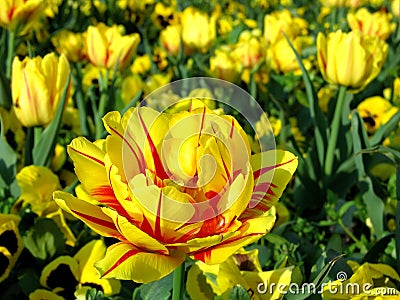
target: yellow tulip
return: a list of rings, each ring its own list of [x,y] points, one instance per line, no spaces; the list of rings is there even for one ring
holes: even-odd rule
[[[291,14],[289,10],[285,9],[281,11],[275,11],[270,14],[265,15],[264,20],[264,37],[267,42],[272,44],[280,39],[284,39],[283,33],[285,33],[289,38],[293,38],[303,34],[307,34],[307,30],[308,24],[305,20],[301,18],[295,17]]]
[[[362,36],[361,32],[357,31],[352,31],[349,33],[344,33],[340,30],[330,33],[326,38],[324,34],[319,33],[317,39],[317,52],[319,68],[325,80],[332,84],[336,84],[346,86],[358,91],[362,89],[378,75],[386,59],[388,52],[388,45],[382,40],[368,36]]]
[[[391,10],[394,17],[395,15],[395,17],[399,18],[400,14],[400,0],[393,0],[391,4]]]
[[[44,10],[46,5],[44,1],[40,0],[1,0],[0,3],[1,8],[0,11],[0,25],[8,30],[20,35],[26,34],[40,17]]]
[[[241,66],[235,58],[230,52],[229,47],[221,47],[215,51],[214,55],[210,59],[210,74],[214,77],[224,80],[229,81],[234,83],[237,82],[240,77],[241,71]]]
[[[86,56],[86,52],[85,33],[74,33],[67,30],[62,30],[55,36],[51,39],[51,41],[59,54],[63,54],[67,57],[69,61],[74,62],[78,62],[83,60]]]
[[[356,8],[361,6],[367,2],[366,0],[323,0],[323,5],[329,7],[349,7]]]
[[[206,13],[199,10],[193,7],[187,7],[182,13],[181,17],[182,31],[182,37],[184,45],[190,49],[198,50],[202,52],[206,52],[210,47],[216,38],[216,16],[214,15],[210,16]]]
[[[353,30],[358,30],[367,35],[372,36],[376,36],[383,40],[386,40],[394,30],[397,24],[391,22],[391,16],[387,13],[380,11],[374,13],[370,13],[366,8],[361,8],[355,13],[349,13],[347,16],[349,27]]]
[[[181,44],[182,43],[181,38],[182,32],[181,25],[170,25],[161,31],[160,36],[160,40],[161,44],[168,54],[174,56],[178,55],[180,50]]]
[[[21,62],[18,57],[14,58],[12,69],[12,95],[15,112],[18,118],[24,126],[28,127],[40,125],[47,125],[53,118],[56,110],[61,99],[62,94],[66,86],[70,69],[68,61],[63,54],[59,58],[53,53],[49,53],[44,58],[38,57],[31,59],[27,57]]]
[[[141,37],[136,33],[125,36],[121,35],[121,26],[114,25],[109,27],[102,23],[100,23],[95,26],[89,26],[86,39],[88,57],[92,64],[97,67],[109,69],[114,69],[118,62],[118,69],[121,70],[127,67],[130,63],[135,53]]]
[[[246,133],[232,116],[218,115],[205,106],[174,113],[160,113],[148,107],[132,108],[121,117],[118,112],[110,112],[102,120],[110,135],[99,144],[90,142],[82,137],[74,139],[68,147],[68,152],[74,164],[76,173],[87,196],[80,198],[59,190],[52,195],[59,206],[83,221],[96,232],[104,236],[117,238],[119,241],[108,248],[104,258],[95,264],[102,277],[148,282],[160,279],[170,273],[184,262],[186,256],[211,264],[221,263],[240,248],[259,239],[271,229],[275,220],[273,205],[277,202],[297,166],[297,158],[291,153],[279,150],[259,153],[252,156]]]
[[[251,69],[255,67],[262,62],[263,59],[265,59],[266,50],[266,46],[261,41],[256,30],[256,32],[245,31],[241,33],[241,34],[233,52],[233,56],[241,62],[243,68],[247,68]]]

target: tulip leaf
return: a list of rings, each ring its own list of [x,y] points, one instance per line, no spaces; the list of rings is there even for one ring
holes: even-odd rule
[[[5,109],[10,110],[12,102],[10,83],[0,68],[0,107],[4,107]]]
[[[250,300],[251,298],[249,294],[244,287],[240,286],[241,285],[237,285],[233,287],[229,294],[228,299],[231,300]]]
[[[25,246],[35,258],[45,260],[52,257],[58,253],[62,253],[65,248],[65,238],[61,231],[54,221],[50,219],[45,218],[43,219],[38,219],[35,223],[33,227],[28,230],[22,238]]]
[[[328,129],[327,121],[319,105],[317,96],[315,90],[308,73],[303,64],[300,56],[289,39],[285,33],[284,35],[288,43],[295,55],[301,69],[305,86],[307,98],[309,102],[309,107],[310,113],[313,123],[315,130],[316,145],[317,149],[319,162],[322,167],[324,165],[325,157],[325,152],[327,144],[327,127]]]
[[[40,136],[39,141],[35,145],[32,151],[33,161],[34,164],[40,166],[50,166],[51,160],[53,156],[57,138],[58,132],[61,124],[62,116],[64,109],[68,93],[68,91],[71,79],[71,73],[69,73],[67,82],[62,95],[53,120],[51,122],[45,129]]]
[[[395,234],[389,234],[382,238],[373,245],[364,256],[360,263],[362,264],[366,262],[373,263],[378,263],[381,255],[384,254],[385,250],[389,244],[395,236]]]
[[[17,155],[11,147],[7,142],[5,138],[4,126],[0,115],[0,171],[1,169],[0,178],[0,188],[13,188],[16,183],[15,177],[16,171]]]
[[[143,284],[138,288],[138,292],[136,293],[137,297],[133,300],[150,300],[154,299],[161,300],[166,300],[170,298],[170,296],[173,284],[173,273],[172,273],[167,276],[157,281],[151,282],[152,283]]]

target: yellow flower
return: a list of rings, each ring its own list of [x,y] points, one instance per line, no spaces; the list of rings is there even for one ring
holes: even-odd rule
[[[292,72],[296,74],[301,74],[300,66],[294,53],[286,39],[279,39],[278,41],[270,45],[267,56],[270,63],[272,69],[279,73],[280,72],[286,74]],[[312,42],[311,38],[307,37],[298,37],[291,41],[297,52],[301,54],[302,49],[310,45]],[[302,61],[307,70],[311,68],[311,63],[305,59]]]
[[[155,74],[148,78],[145,83],[143,88],[145,93],[143,94],[148,95],[152,92],[160,87],[165,85],[169,83],[171,81],[172,77],[172,73],[166,72],[162,73]]]
[[[0,116],[2,123],[3,128],[1,129],[4,133],[4,137],[12,137],[12,140],[7,140],[10,145],[15,142],[14,150],[18,151],[18,152],[22,150],[25,144],[25,133],[21,124],[15,114],[14,108],[11,108],[9,112],[4,108],[0,106]]]
[[[368,36],[364,36],[358,31],[352,31],[349,33],[344,33],[339,30],[330,34],[326,37],[321,33],[318,34],[317,41],[317,52],[319,68],[325,80],[331,83],[346,86],[358,91],[362,89],[378,75],[386,59],[388,51],[388,45],[382,40]]]
[[[265,45],[261,41],[261,40],[257,31],[249,32],[251,31],[243,31],[240,36],[238,42],[235,46],[235,48],[233,51],[233,55],[236,59],[240,61],[243,67],[243,68],[247,68],[251,69],[255,67],[262,62],[263,59],[265,59],[266,49]]]
[[[9,275],[24,247],[23,242],[18,230],[18,225],[20,221],[20,217],[16,215],[10,214],[0,214],[0,275],[0,282],[4,281]]]
[[[47,168],[45,167],[32,165],[23,168],[16,176],[18,184],[21,190],[21,194],[19,198],[12,207],[12,212],[17,213],[23,209],[28,204],[30,205],[32,212],[43,218],[51,218],[58,226],[66,238],[66,243],[71,246],[74,246],[76,240],[72,232],[65,222],[64,214],[52,198],[52,193],[61,188],[58,177]]]
[[[121,98],[125,105],[128,105],[137,94],[142,90],[143,90],[143,86],[144,84],[140,76],[135,74],[124,78],[122,83],[121,86]]]
[[[181,19],[182,27],[182,37],[184,45],[190,49],[198,50],[202,52],[206,52],[210,47],[216,38],[216,15],[209,16],[208,14],[190,6],[185,9],[182,13]]]
[[[329,101],[332,99],[336,92],[336,90],[334,87],[330,86],[324,86],[319,90],[317,94],[319,103],[319,105],[322,111],[326,113],[328,112],[328,109]]]
[[[231,256],[223,263],[216,265],[208,265],[198,260],[188,272],[188,276],[186,288],[191,299],[215,299],[215,296],[222,296],[222,299],[228,299],[229,293],[234,286],[239,285],[247,290],[252,299],[258,300],[261,299],[280,299],[284,296],[279,291],[287,292],[292,279],[292,275],[294,267],[283,268],[271,271],[262,271],[260,263],[258,259],[258,249],[247,251],[241,249]],[[270,288],[272,285],[284,287],[278,291],[278,288]],[[259,292],[264,290],[267,291],[263,294]]]
[[[307,34],[307,30],[308,24],[305,20],[301,18],[295,17],[291,14],[289,10],[285,9],[281,11],[275,11],[270,14],[265,15],[264,20],[264,34],[265,40],[269,43],[273,44],[280,39],[284,39],[283,32],[291,39],[300,35]]]
[[[67,158],[66,151],[65,147],[59,144],[56,144],[54,156],[52,159],[51,164],[51,169],[55,172],[57,172],[61,170]]]
[[[52,44],[54,45],[56,49],[59,54],[64,54],[70,62],[78,62],[83,60],[86,56],[86,45],[85,41],[86,37],[86,33],[74,33],[70,31],[66,30],[62,30],[54,36],[51,40]]]
[[[164,28],[168,26],[169,25],[175,25],[179,24],[179,13],[177,12],[176,11],[174,6],[167,6],[162,3],[163,2],[157,2],[155,6],[151,17],[153,22],[157,27]]]
[[[393,0],[391,3],[391,9],[393,16],[397,17],[398,19],[400,15],[400,0]]]
[[[241,71],[241,67],[239,63],[234,56],[230,53],[231,51],[229,47],[225,46],[226,47],[221,47],[215,51],[214,55],[210,59],[210,74],[214,77],[224,80],[229,81],[234,83],[237,82],[240,77]]]
[[[41,0],[1,0],[0,3],[1,8],[0,11],[0,26],[1,26],[19,35],[23,35],[27,33],[38,19],[39,19],[43,12],[45,7],[45,3]]]
[[[102,23],[98,23],[97,26],[89,26],[86,39],[88,57],[92,64],[97,67],[109,69],[114,69],[118,62],[118,69],[121,70],[128,66],[131,61],[140,41],[140,36],[136,33],[124,36],[121,33],[123,27],[115,25],[109,27]]]
[[[338,280],[331,282],[324,286],[323,298],[327,300],[342,299],[370,299],[370,297],[376,299],[399,299],[400,293],[396,288],[396,282],[400,281],[400,277],[393,268],[385,264],[381,264],[365,263],[361,265],[354,261],[348,261],[348,264],[351,268],[353,272],[352,276],[346,280]],[[381,296],[387,294],[389,296]],[[393,293],[395,294],[389,294],[389,292]]]
[[[393,103],[396,105],[400,106],[400,77],[398,77],[394,79],[393,86]],[[392,89],[390,88],[386,88],[383,92],[385,98],[389,100],[391,99]]]
[[[363,118],[367,132],[372,134],[382,125],[389,121],[392,116],[398,111],[398,107],[393,107],[389,101],[379,96],[374,96],[366,99],[359,104],[357,108],[361,117]]]
[[[102,290],[105,296],[110,296],[119,293],[121,288],[120,281],[113,279],[101,279],[98,274],[94,266],[95,262],[103,258],[106,252],[106,246],[102,240],[92,240],[80,249],[73,257],[69,256],[60,256],[45,266],[41,273],[40,280],[40,285],[50,290],[42,289],[38,289],[29,295],[30,299],[42,299],[39,295],[49,295],[44,299],[73,299],[76,297],[79,299],[85,299],[85,295],[88,287],[96,286],[97,290]],[[62,280],[58,279],[62,276]]]
[[[131,70],[133,74],[139,74],[143,75],[147,73],[150,70],[151,66],[151,60],[149,56],[150,55],[145,54],[145,55],[135,57],[135,58],[132,65],[130,69]]]
[[[173,114],[159,113],[151,108],[143,107],[131,109],[121,117],[118,112],[110,112],[103,119],[105,127],[110,134],[102,144],[90,142],[82,137],[73,140],[67,150],[74,163],[76,173],[84,190],[92,200],[79,199],[65,192],[57,191],[52,195],[60,207],[82,220],[92,229],[103,236],[114,237],[120,241],[108,247],[105,257],[95,264],[103,278],[112,278],[132,280],[139,282],[148,282],[160,279],[170,273],[182,263],[187,255],[209,264],[221,263],[242,247],[259,239],[272,228],[275,218],[273,206],[281,195],[297,166],[297,158],[291,153],[279,150],[250,155],[250,148],[246,135],[236,120],[232,116],[218,115],[205,106]]]
[[[322,0],[323,5],[327,6],[328,7],[349,7],[356,8],[365,4],[366,0]]]
[[[53,118],[61,98],[61,96],[66,86],[70,69],[69,64],[65,56],[61,55],[58,59],[54,53],[49,53],[44,58],[38,57],[31,59],[27,57],[21,62],[18,57],[15,57],[12,68],[12,95],[15,112],[18,118],[24,126],[28,127],[40,125],[47,125]]]
[[[367,35],[372,36],[376,36],[383,40],[386,40],[394,30],[397,24],[391,22],[391,16],[387,13],[380,11],[374,13],[370,13],[365,7],[359,9],[356,13],[349,13],[347,16],[349,27],[353,30],[358,30]]]
[[[177,24],[178,25],[170,25],[161,31],[160,36],[160,40],[162,47],[166,50],[168,54],[174,56],[178,55],[180,50],[182,41],[181,40],[182,30],[181,25]]]

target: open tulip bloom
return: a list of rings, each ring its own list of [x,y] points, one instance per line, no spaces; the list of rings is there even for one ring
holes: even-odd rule
[[[88,194],[80,199],[61,191],[54,192],[54,198],[58,205],[86,223],[93,230],[103,236],[115,238],[118,242],[108,247],[105,257],[95,264],[103,278],[114,278],[146,283],[157,280],[167,275],[183,263],[188,256],[208,264],[222,263],[239,249],[257,240],[270,231],[275,221],[275,212],[271,208],[278,200],[297,167],[297,159],[292,153],[280,150],[272,150],[252,155],[246,134],[234,117],[215,113],[204,105],[191,106],[188,110],[172,113],[158,112],[148,107],[132,108],[122,116],[117,112],[110,112],[103,119],[104,125],[109,134],[105,140],[99,140],[93,143],[82,137],[74,139],[68,147],[68,152],[74,164],[76,173],[83,189]]]

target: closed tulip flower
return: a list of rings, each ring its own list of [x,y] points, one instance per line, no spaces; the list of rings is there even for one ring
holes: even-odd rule
[[[211,44],[215,41],[216,37],[216,19],[215,15],[209,17],[207,13],[201,11],[193,7],[187,7],[183,12],[181,17],[182,29],[182,35],[183,41],[185,46],[191,49],[195,49],[200,51],[205,52],[210,48]]]
[[[228,81],[232,82],[236,82],[240,77],[241,72],[241,68],[240,64],[230,52],[229,47],[222,47],[216,50],[214,56],[210,58],[210,74],[214,77]]]
[[[27,127],[42,125],[47,125],[53,118],[63,92],[68,80],[68,76],[70,71],[70,67],[68,61],[64,55],[57,57],[54,53],[50,53],[43,58],[39,57],[33,58],[26,58],[21,62],[18,57],[14,58],[12,69],[12,97],[16,115],[23,125]]]
[[[164,48],[170,55],[175,56],[179,54],[180,49],[182,41],[181,36],[182,32],[181,25],[170,25],[161,31],[160,36],[160,40],[161,44]]]
[[[344,33],[340,30],[330,33],[326,38],[324,34],[319,33],[317,38],[318,64],[323,77],[327,81],[332,84],[342,85],[358,91],[362,89],[378,75],[386,59],[388,52],[388,45],[382,40],[368,36],[362,36],[362,33],[358,31],[352,31],[349,33]]]
[[[6,29],[21,35],[25,34],[32,26],[36,22],[43,12],[46,6],[44,1],[40,0],[0,0],[0,25]]]
[[[74,33],[67,30],[62,30],[55,36],[50,40],[55,47],[58,53],[63,54],[67,57],[70,62],[78,62],[82,60],[86,57],[86,52],[85,33]]]
[[[355,13],[349,13],[347,16],[348,24],[352,30],[360,30],[364,34],[371,36],[376,36],[383,40],[387,39],[396,27],[396,23],[391,23],[391,18],[390,14],[380,11],[374,13],[370,13],[366,8],[361,8]]]
[[[266,47],[261,41],[257,33],[249,32],[250,31],[245,31],[240,35],[239,40],[234,49],[233,54],[241,63],[243,67],[251,69],[259,64],[265,57],[266,51]]]
[[[68,148],[68,152],[74,163],[76,173],[90,199],[79,199],[65,192],[54,192],[54,199],[64,209],[85,222],[88,226],[101,235],[115,238],[120,241],[109,246],[104,258],[95,264],[102,277],[148,282],[160,279],[170,273],[184,262],[187,255],[208,264],[221,263],[242,247],[259,239],[272,228],[275,218],[273,205],[281,195],[297,166],[297,158],[291,153],[279,150],[262,152],[252,156],[246,134],[232,116],[218,115],[204,106],[192,110],[173,113],[160,113],[150,108],[144,107],[131,109],[121,117],[118,112],[111,112],[102,119],[110,135],[104,141],[92,143],[81,137],[72,141]]]
[[[92,64],[97,67],[109,69],[114,69],[118,62],[118,69],[121,70],[127,67],[131,61],[135,53],[141,37],[136,33],[124,36],[121,33],[121,27],[115,25],[109,27],[102,23],[100,23],[96,26],[88,26],[86,42],[87,44],[87,55]]]

